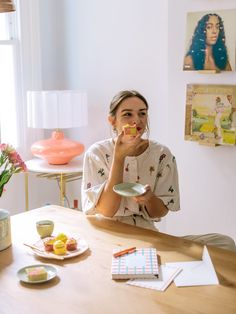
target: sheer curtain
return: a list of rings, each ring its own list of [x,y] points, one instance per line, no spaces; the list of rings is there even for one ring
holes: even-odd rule
[[[12,71],[4,76],[6,80],[11,74],[14,78],[14,91],[11,95],[9,105],[0,104],[1,110],[1,142],[5,142],[10,143],[15,146],[24,159],[28,159],[32,156],[30,152],[30,144],[42,136],[42,130],[29,129],[27,126],[27,105],[26,98],[27,90],[40,90],[42,85],[41,78],[41,61],[40,38],[40,23],[39,0],[15,0],[16,5],[15,20],[9,24],[15,26],[11,36],[11,44],[6,46],[13,57]],[[7,93],[7,91],[0,90],[1,93]]]
[[[17,145],[17,140],[16,136],[17,132],[16,107],[15,105],[16,101],[16,89],[15,78],[17,63],[15,59],[15,53],[17,49],[18,45],[16,31],[16,16],[15,11],[11,13],[1,13],[0,16],[0,80],[0,122],[1,130],[0,134],[1,142],[8,142],[15,146]]]
[[[42,86],[41,69],[41,55],[40,32],[40,19],[39,0],[18,0],[19,8],[20,22],[19,29],[20,27],[21,57],[22,85],[22,93],[18,96],[21,102],[17,108],[18,128],[20,132],[19,147],[23,148],[22,154],[23,154],[28,158],[32,156],[30,152],[30,147],[32,143],[42,137],[43,130],[31,129],[27,128],[27,99],[26,95],[28,90],[40,90]]]

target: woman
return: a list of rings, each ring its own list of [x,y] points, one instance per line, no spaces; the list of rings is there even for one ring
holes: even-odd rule
[[[98,214],[133,225],[158,231],[153,223],[158,221],[167,214],[169,210],[176,211],[180,210],[179,198],[178,175],[175,159],[168,148],[154,141],[144,139],[143,136],[148,130],[148,104],[145,98],[139,92],[130,90],[132,91],[122,91],[115,96],[110,105],[110,111],[108,119],[116,134],[115,138],[101,141],[94,144],[85,152],[82,186],[82,209],[87,214]],[[113,186],[123,182],[139,182],[145,186],[145,191],[142,195],[131,198],[118,195],[113,190]],[[137,126],[137,136],[125,135],[123,127],[128,124]],[[198,240],[198,236],[191,236],[190,240]],[[204,236],[200,236],[200,241],[205,240]],[[212,235],[208,235],[207,240],[209,242]],[[213,236],[215,241],[215,233]]]
[[[117,135],[115,139],[110,139],[99,142],[92,145],[85,155],[84,164],[84,172],[82,196],[83,202],[83,210],[89,214],[100,213],[105,216],[143,227],[155,229],[154,222],[159,220],[168,213],[168,210],[179,211],[179,201],[178,178],[175,159],[168,148],[156,142],[143,139],[142,137],[148,130],[148,104],[146,100],[142,95],[135,91],[122,91],[113,98],[110,107],[109,121]],[[117,194],[113,190],[113,186],[123,182],[138,182],[145,185],[145,194],[132,198],[124,198]],[[137,132],[136,136],[125,135],[123,129],[126,124],[132,125],[136,124]]]
[[[206,70],[227,71],[232,71],[228,58],[227,49],[225,43],[225,34],[223,22],[220,16],[216,14],[205,14],[199,21],[195,29],[190,47],[185,57],[184,62],[184,70]]]

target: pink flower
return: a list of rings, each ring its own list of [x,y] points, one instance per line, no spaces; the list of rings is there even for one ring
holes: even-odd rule
[[[24,162],[16,151],[11,145],[2,143],[4,144],[0,144],[0,196],[1,196],[4,190],[4,185],[7,184],[11,177],[14,173],[18,173],[22,171],[26,171],[27,170],[26,166]]]
[[[6,150],[7,146],[7,144],[0,144],[0,151],[2,151]]]

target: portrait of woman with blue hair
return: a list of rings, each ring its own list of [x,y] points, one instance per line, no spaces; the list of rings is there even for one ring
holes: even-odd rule
[[[224,25],[222,18],[218,14],[214,13],[206,14],[198,21],[193,34],[191,41],[190,46],[185,56],[184,61],[184,70],[214,70],[218,72],[221,71],[232,71],[230,64],[226,45],[226,41]]]

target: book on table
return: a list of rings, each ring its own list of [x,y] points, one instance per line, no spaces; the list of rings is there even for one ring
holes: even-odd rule
[[[157,252],[155,248],[137,248],[134,252],[130,253],[120,256],[116,257],[112,256],[112,262],[111,271],[112,279],[124,279],[145,278],[154,279],[158,277],[159,270],[158,265]],[[113,254],[120,250],[119,249],[113,250]]]

